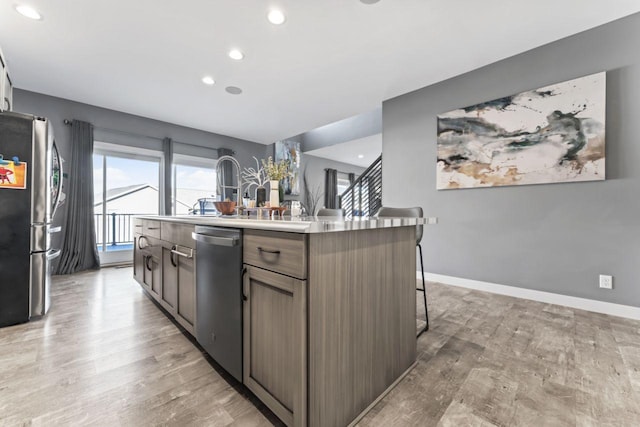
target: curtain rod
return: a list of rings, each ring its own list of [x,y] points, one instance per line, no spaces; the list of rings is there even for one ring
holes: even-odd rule
[[[335,169],[338,173],[346,174],[349,175],[347,174],[351,174],[353,173],[354,175],[357,174],[353,172],[349,172],[342,171]],[[325,168],[324,170],[325,172],[332,169],[334,168]]]
[[[94,126],[94,129],[102,131],[112,132],[134,137],[141,138],[155,139],[156,140],[163,141],[163,138],[139,134],[120,130],[109,128],[100,127]],[[184,145],[215,150],[218,150],[219,148],[212,147],[208,147],[196,144],[173,140],[173,142],[178,143]],[[67,118],[63,120],[64,125],[72,126],[73,122]],[[236,152],[232,150],[234,155]]]

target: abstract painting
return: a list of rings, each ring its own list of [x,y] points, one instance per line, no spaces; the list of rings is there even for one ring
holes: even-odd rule
[[[601,180],[605,180],[605,105],[606,73],[603,72],[455,110],[439,115],[437,119],[437,189],[449,189]]]
[[[289,176],[281,181],[280,185],[282,185],[284,190],[285,195],[300,195],[300,167],[301,159],[300,142],[289,140],[284,140],[282,141],[277,141],[275,145],[275,161],[277,162],[283,160],[288,164],[290,172]]]

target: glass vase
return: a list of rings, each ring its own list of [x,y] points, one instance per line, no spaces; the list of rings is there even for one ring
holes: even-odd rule
[[[279,190],[279,181],[277,180],[270,180],[270,206],[273,207],[279,207],[280,205]]]

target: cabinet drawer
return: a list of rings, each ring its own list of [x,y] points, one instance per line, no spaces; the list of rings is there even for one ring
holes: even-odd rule
[[[154,248],[161,248],[163,245],[161,240],[148,235],[140,234],[136,233],[136,249],[139,250],[148,252]]]
[[[195,249],[195,242],[192,237],[192,234],[195,230],[195,225],[173,223],[165,221],[161,223],[161,239],[168,242],[184,247]]]
[[[290,276],[302,279],[306,278],[307,270],[307,256],[306,235],[294,233],[276,232],[257,230],[245,230],[244,235],[244,240],[243,255],[245,263]]]
[[[142,234],[156,238],[160,240],[160,221],[150,220],[142,220]]]
[[[138,218],[133,218],[132,220],[133,232],[137,234],[142,234],[143,232],[143,220]]]

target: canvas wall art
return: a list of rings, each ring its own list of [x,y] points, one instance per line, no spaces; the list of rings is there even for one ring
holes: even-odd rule
[[[291,172],[290,176],[284,179],[280,183],[283,187],[285,195],[300,195],[300,171],[301,157],[300,142],[289,140],[284,140],[282,141],[277,141],[275,145],[275,160],[278,161],[284,160],[288,163],[289,169]]]
[[[451,111],[437,117],[437,189],[448,189],[601,180],[605,180],[605,106],[606,74],[603,72]]]

